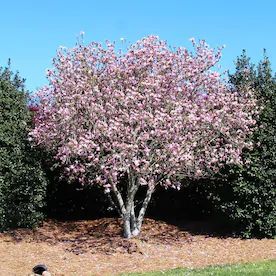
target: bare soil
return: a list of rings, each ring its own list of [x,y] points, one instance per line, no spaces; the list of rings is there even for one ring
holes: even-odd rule
[[[34,230],[21,229],[9,231],[0,234],[0,276],[13,275],[17,276],[30,275],[32,267],[41,262],[47,265],[52,275],[76,275],[80,276],[91,275],[116,275],[126,272],[138,272],[169,269],[179,267],[195,268],[221,264],[243,263],[268,259],[276,259],[276,239],[252,239],[244,240],[237,238],[199,234],[191,230],[193,227],[181,227],[164,222],[146,219],[143,226],[141,237],[129,240],[121,238],[120,220],[112,218],[104,218],[95,220],[67,222],[61,222],[50,220],[44,222],[42,226]]]

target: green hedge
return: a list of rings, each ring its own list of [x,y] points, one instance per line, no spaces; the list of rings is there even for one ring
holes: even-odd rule
[[[259,116],[257,120],[257,128],[251,138],[254,146],[253,150],[249,151],[243,152],[244,165],[241,167],[236,166],[225,169],[223,173],[224,179],[218,183],[212,183],[209,188],[211,199],[215,202],[217,209],[223,213],[226,219],[230,220],[235,227],[238,233],[245,237],[272,237],[276,235],[276,80],[272,73],[269,60],[265,55],[263,60],[258,64],[257,68],[251,64],[245,52],[237,59],[236,66],[236,72],[230,76],[230,81],[232,85],[241,91],[244,85],[250,85],[253,90],[261,108]]]
[[[4,69],[0,68],[0,230],[16,227],[32,227],[38,224],[42,220],[43,216],[42,210],[46,193],[46,180],[40,164],[38,153],[32,148],[28,141],[28,134],[31,124],[31,113],[27,106],[27,96],[24,90],[24,80],[21,79],[18,74],[13,75],[9,67]]]

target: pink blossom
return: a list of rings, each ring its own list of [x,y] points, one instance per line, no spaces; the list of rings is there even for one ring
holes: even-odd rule
[[[89,183],[94,182],[103,186],[106,192],[112,191],[118,196],[116,188],[122,176],[127,175],[130,182],[135,180],[136,185],[147,185],[151,193],[156,185],[179,187],[178,175],[198,178],[217,171],[224,163],[241,163],[240,156],[243,148],[250,146],[246,139],[255,123],[252,116],[256,113],[255,102],[248,90],[237,93],[230,91],[218,73],[210,70],[221,58],[221,51],[212,49],[203,41],[196,43],[193,38],[194,53],[184,48],[173,50],[165,42],[154,36],[148,36],[131,45],[126,53],[116,53],[114,44],[108,42],[106,47],[94,42],[87,46],[79,45],[72,49],[61,49],[54,60],[54,69],[48,73],[49,85],[36,92],[41,102],[36,112],[35,127],[31,134],[36,143],[55,152],[55,158],[66,170],[66,175]],[[119,205],[124,213],[123,205]]]

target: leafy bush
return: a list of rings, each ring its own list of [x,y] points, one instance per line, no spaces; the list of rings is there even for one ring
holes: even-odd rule
[[[46,191],[46,182],[39,159],[38,152],[33,150],[28,141],[28,134],[31,123],[31,114],[27,106],[27,95],[24,89],[24,80],[20,78],[18,74],[13,74],[8,66],[6,69],[0,68],[0,230],[16,227],[31,227],[40,222],[43,216],[42,210]]]
[[[236,72],[230,76],[230,81],[232,85],[238,88],[242,91],[241,87],[249,84],[253,89],[261,107],[259,117],[257,120],[257,128],[251,138],[254,150],[243,152],[244,165],[242,167],[234,166],[226,168],[224,173],[224,180],[215,186],[217,190],[211,192],[211,198],[216,202],[216,206],[230,219],[236,228],[243,237],[250,237],[254,236],[263,237],[273,237],[276,233],[276,130],[275,126],[276,110],[276,80],[272,73],[269,60],[266,56],[258,65],[257,70],[251,63],[244,50],[242,55],[237,60]]]

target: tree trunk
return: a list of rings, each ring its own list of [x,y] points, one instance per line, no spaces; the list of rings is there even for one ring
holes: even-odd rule
[[[123,219],[123,234],[124,238],[128,238],[128,239],[132,237],[131,228],[130,215],[128,214],[124,214]]]
[[[152,194],[154,190],[154,187],[148,187],[146,195],[141,208],[136,218],[135,212],[135,208],[134,201],[136,193],[139,187],[139,180],[132,175],[129,175],[129,183],[126,198],[124,201],[120,192],[115,185],[111,187],[116,199],[119,212],[123,220],[123,236],[128,239],[135,236],[139,235],[146,210],[150,201]]]
[[[149,203],[151,199],[152,194],[154,191],[154,187],[148,187],[148,188],[145,199],[144,200],[137,219],[137,223],[138,235],[141,230],[141,227],[143,222],[144,216],[147,209]]]
[[[134,207],[130,212],[131,213],[126,213],[123,217],[123,236],[126,238],[130,238],[138,235],[140,231],[138,229],[136,221],[137,221],[134,211]]]
[[[131,208],[130,218],[131,230],[133,236],[136,236],[137,235],[136,231],[137,233],[137,220],[135,215],[134,200],[131,205],[132,205]]]

